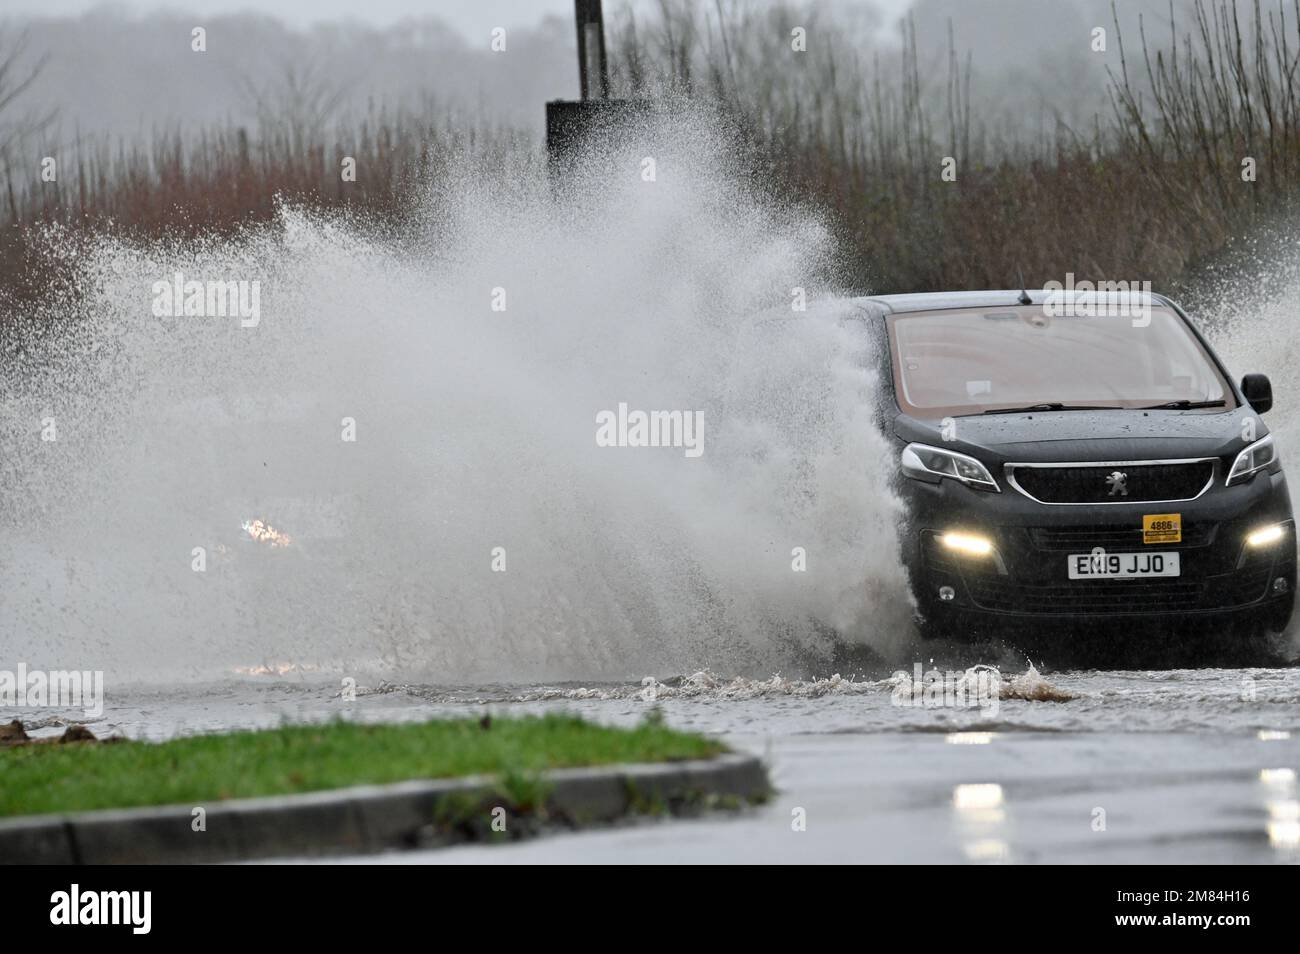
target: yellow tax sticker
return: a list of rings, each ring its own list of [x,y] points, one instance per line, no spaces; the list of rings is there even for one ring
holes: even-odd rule
[[[1173,514],[1143,515],[1143,544],[1164,544],[1181,542],[1181,514]]]

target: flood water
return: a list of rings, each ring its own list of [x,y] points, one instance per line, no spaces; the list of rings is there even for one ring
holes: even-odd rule
[[[558,833],[526,842],[380,856],[390,862],[569,862],[853,861],[870,862],[1294,863],[1300,860],[1300,670],[1291,667],[1231,669],[1019,672],[1005,680],[995,709],[904,705],[898,679],[885,672],[816,680],[726,679],[705,673],[655,682],[653,700],[641,683],[470,686],[360,685],[355,701],[344,701],[338,684],[291,676],[261,676],[184,688],[124,687],[111,694],[95,732],[144,738],[337,717],[390,721],[445,715],[571,711],[611,724],[632,725],[657,706],[672,726],[719,735],[734,747],[766,760],[778,794],[763,807],[699,819],[645,822],[582,833]],[[40,734],[56,733],[68,713],[28,712]]]

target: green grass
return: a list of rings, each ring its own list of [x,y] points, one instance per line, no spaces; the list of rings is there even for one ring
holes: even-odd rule
[[[554,714],[541,717],[494,719],[486,730],[475,717],[400,725],[366,725],[344,722],[183,738],[161,743],[123,742],[113,744],[31,745],[0,750],[0,816],[6,816],[167,804],[201,805],[215,800],[305,792],[362,784],[486,774],[498,776],[506,789],[536,787],[536,774],[551,768],[705,758],[726,750],[719,741],[671,730],[655,719],[629,729],[596,725],[573,716]]]

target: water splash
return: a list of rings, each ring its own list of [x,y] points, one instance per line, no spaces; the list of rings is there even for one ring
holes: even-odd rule
[[[235,669],[371,672],[433,681],[639,678],[648,672],[772,673],[827,647],[828,633],[880,647],[906,638],[908,609],[893,536],[899,506],[885,488],[892,459],[871,421],[876,382],[861,358],[861,334],[836,306],[791,312],[794,288],[815,300],[834,297],[832,241],[815,217],[760,197],[727,170],[727,143],[707,121],[685,118],[648,134],[667,144],[649,182],[638,150],[613,150],[558,192],[533,168],[466,163],[433,186],[401,232],[293,208],[235,239],[130,243],[105,235],[82,254],[51,232],[52,253],[64,256],[69,293],[8,332],[12,372],[1,386],[0,656],[36,666],[103,669],[119,680],[205,679]],[[619,405],[698,412],[705,423],[703,456],[690,460],[677,448],[596,447],[595,414]],[[258,282],[260,319],[154,315],[155,283],[185,280]],[[246,527],[273,527],[292,543],[272,548]],[[797,547],[806,554],[806,572],[791,569]]]
[[[1296,333],[1300,287],[1300,266],[1296,254],[1300,249],[1300,229],[1290,217],[1261,226],[1254,234],[1229,246],[1219,267],[1207,270],[1193,281],[1182,303],[1205,332],[1233,375],[1260,372],[1268,375],[1273,385],[1276,407],[1265,416],[1268,429],[1277,436],[1277,452],[1294,486],[1295,474],[1291,467],[1300,448],[1300,420],[1295,403],[1300,394],[1300,337]],[[1300,627],[1295,616],[1286,632],[1273,638],[1271,650],[1282,659],[1294,659],[1300,656]]]
[[[1043,702],[1066,702],[1077,698],[1077,694],[1057,686],[1044,677],[1031,662],[1026,671],[1016,675],[1001,686],[1001,698]]]

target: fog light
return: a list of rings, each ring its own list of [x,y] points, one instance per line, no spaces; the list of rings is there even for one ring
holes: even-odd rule
[[[950,602],[955,599],[955,591],[953,587],[944,585],[940,587],[938,593],[940,601]]]
[[[1250,533],[1246,539],[1247,544],[1253,547],[1259,547],[1269,545],[1281,539],[1284,533],[1284,527],[1280,524],[1274,524],[1256,530]]]
[[[993,548],[991,541],[985,537],[960,533],[946,533],[941,535],[940,539],[946,547],[971,555],[986,556],[992,552]]]
[[[1277,577],[1272,584],[1272,592],[1275,594],[1282,594],[1286,593],[1289,587],[1288,582],[1285,577]]]

